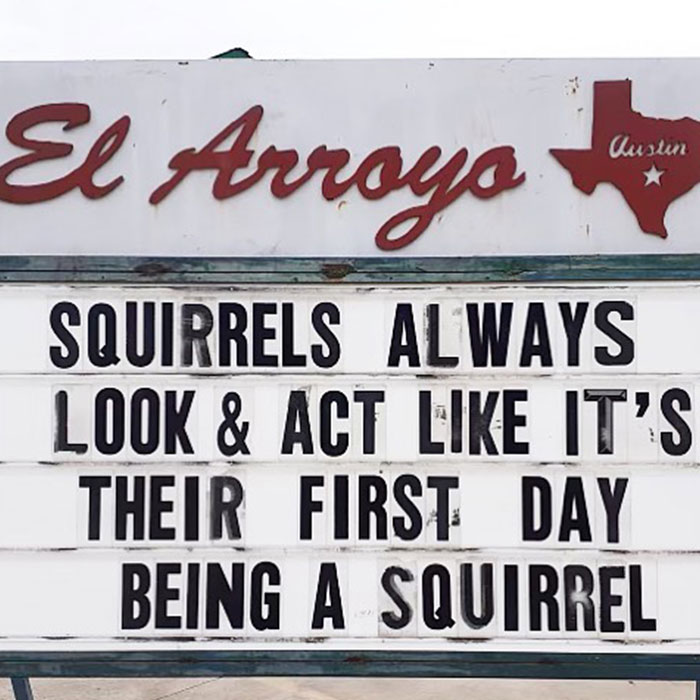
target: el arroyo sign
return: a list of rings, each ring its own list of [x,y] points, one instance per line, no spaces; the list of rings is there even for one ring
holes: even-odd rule
[[[153,207],[162,204],[196,170],[214,174],[211,195],[218,200],[227,200],[257,186],[266,176],[270,194],[281,200],[292,196],[303,186],[319,188],[327,201],[338,200],[354,187],[363,199],[376,201],[405,188],[420,202],[395,213],[381,224],[375,235],[376,247],[387,252],[404,248],[421,236],[441,212],[467,192],[479,199],[489,199],[524,184],[527,176],[517,159],[516,145],[496,145],[475,154],[466,145],[445,156],[441,147],[433,145],[407,160],[400,145],[381,146],[358,158],[347,149],[319,145],[305,155],[287,144],[262,146],[255,137],[264,118],[263,105],[254,105],[229,123],[204,145],[193,145],[177,151],[166,164],[173,173],[145,196]],[[613,184],[622,194],[644,232],[667,236],[664,217],[669,204],[695,186],[700,174],[693,155],[700,140],[698,122],[688,118],[676,120],[648,118],[631,109],[631,81],[595,82],[591,147],[587,149],[551,148],[552,155],[570,172],[575,187],[590,195],[601,181]],[[64,102],[32,106],[10,117],[5,132],[8,142],[25,152],[0,165],[0,199],[8,203],[29,205],[56,199],[76,189],[87,199],[100,199],[129,184],[127,172],[107,180],[99,172],[124,146],[134,118],[125,113],[100,133],[78,166],[48,180],[35,182],[33,166],[44,161],[66,159],[75,149],[69,138],[61,141],[31,137],[30,132],[36,127],[57,123],[66,133],[91,123],[91,105],[78,102]],[[314,185],[306,184],[319,174]]]

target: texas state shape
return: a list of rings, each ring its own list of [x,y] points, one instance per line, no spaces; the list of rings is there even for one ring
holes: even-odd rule
[[[647,117],[631,109],[631,81],[594,82],[594,105],[591,149],[550,149],[551,154],[570,172],[574,185],[587,194],[591,194],[600,182],[609,182],[619,190],[636,216],[641,228],[644,232],[667,237],[664,218],[669,205],[700,182],[700,122],[690,118],[674,120]]]

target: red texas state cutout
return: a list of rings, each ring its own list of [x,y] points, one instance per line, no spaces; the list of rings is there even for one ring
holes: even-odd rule
[[[619,190],[636,216],[642,231],[664,237],[668,235],[664,223],[664,216],[670,204],[700,182],[700,159],[696,156],[700,148],[700,122],[687,118],[675,120],[646,117],[631,109],[631,81],[594,82],[594,108],[591,149],[550,149],[551,154],[571,173],[574,185],[587,194],[591,194],[600,182],[609,182]]]

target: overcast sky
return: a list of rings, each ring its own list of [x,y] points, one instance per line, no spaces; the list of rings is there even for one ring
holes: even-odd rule
[[[595,0],[519,0],[250,0],[0,0],[0,60],[25,60],[163,58],[204,58],[236,46],[244,47],[256,58],[424,57],[631,56],[700,56],[697,1]]]

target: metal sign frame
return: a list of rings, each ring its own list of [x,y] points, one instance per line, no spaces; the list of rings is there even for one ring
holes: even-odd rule
[[[360,650],[356,651],[311,649],[300,650],[222,651],[121,651],[99,652],[50,651],[0,652],[0,675],[12,678],[13,689],[18,700],[32,699],[29,677],[299,676],[481,678],[696,681],[696,697],[700,700],[700,654],[650,653],[575,653]],[[0,256],[0,283],[68,283],[162,285],[252,284],[443,283],[700,280],[700,255],[596,255],[592,256],[561,256],[386,258],[204,258],[76,256]],[[614,642],[615,648],[623,648],[625,644]]]

